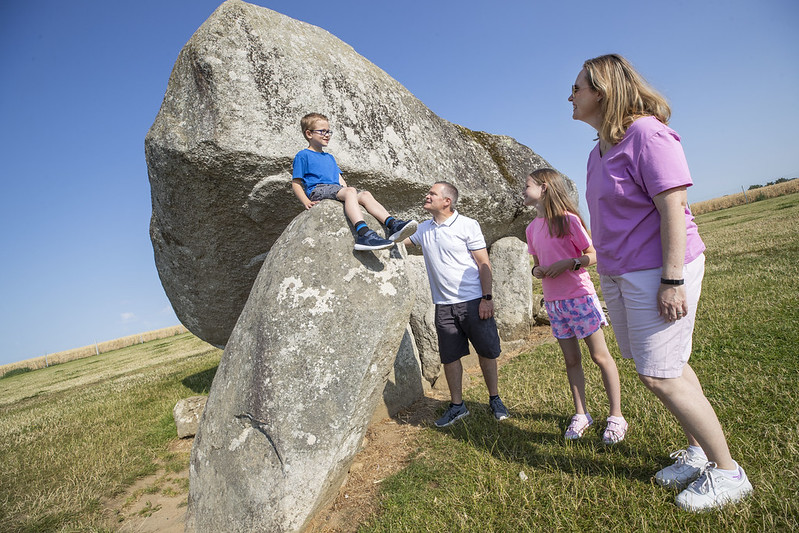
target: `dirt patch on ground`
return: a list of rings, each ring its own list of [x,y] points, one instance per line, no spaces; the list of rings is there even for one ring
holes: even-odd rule
[[[431,425],[438,410],[450,396],[445,386],[432,390],[406,410],[395,417],[371,424],[365,436],[363,449],[354,458],[347,478],[334,501],[318,512],[307,530],[308,533],[352,533],[378,509],[380,485],[385,478],[397,472],[407,465],[411,454],[416,448],[416,437],[422,429]],[[189,455],[193,439],[188,438],[172,442],[171,451],[186,455],[186,467],[182,472],[172,473],[161,472],[140,480],[119,497],[104,503],[110,527],[128,533],[180,533],[184,531],[188,489],[188,471]],[[549,327],[536,327],[529,338],[503,354],[499,360],[500,366],[537,345],[552,340]],[[467,369],[463,387],[483,386],[479,368]]]

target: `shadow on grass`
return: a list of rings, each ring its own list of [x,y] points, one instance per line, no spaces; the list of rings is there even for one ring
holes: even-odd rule
[[[450,427],[438,430],[455,440],[490,454],[497,460],[508,463],[515,462],[533,470],[556,470],[569,474],[630,479],[650,484],[654,472],[671,461],[667,455],[641,450],[626,441],[613,445],[606,445],[600,440],[606,422],[597,420],[580,440],[566,441],[563,435],[570,422],[570,416],[526,410],[513,410],[510,419],[498,422],[493,417],[487,404],[470,402],[471,415]],[[550,427],[557,423],[557,432],[530,430],[528,426],[543,425]]]
[[[182,380],[182,384],[197,394],[208,394],[214,377],[218,367],[218,365],[208,369],[188,376]]]

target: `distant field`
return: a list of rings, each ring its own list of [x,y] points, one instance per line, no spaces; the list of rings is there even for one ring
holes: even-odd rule
[[[184,326],[179,325],[128,336],[113,340],[96,343],[91,345],[63,351],[0,366],[0,377],[10,372],[15,371],[33,370],[70,361],[119,349],[129,346],[188,332]]]
[[[691,210],[694,215],[698,215],[727,208],[763,200],[791,194],[799,192],[799,179],[795,179],[790,181],[758,188],[738,193],[691,204]]]

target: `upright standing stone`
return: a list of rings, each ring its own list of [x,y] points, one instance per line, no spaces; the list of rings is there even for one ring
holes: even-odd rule
[[[515,237],[506,237],[495,241],[490,250],[490,257],[493,273],[493,294],[495,301],[495,317],[499,334],[503,341],[512,341],[526,338],[530,332],[534,322],[533,317],[533,306],[532,277],[530,263],[530,256],[527,250],[527,244]]]
[[[386,383],[408,323],[413,296],[409,289],[404,259],[397,248],[375,252],[353,252],[353,234],[338,202],[327,200],[299,215],[276,241],[264,263],[219,364],[192,451],[187,531],[205,532],[300,532],[315,510],[335,495],[360,444]]]

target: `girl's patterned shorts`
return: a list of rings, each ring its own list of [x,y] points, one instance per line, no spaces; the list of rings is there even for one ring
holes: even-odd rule
[[[582,339],[588,337],[600,329],[600,327],[608,323],[596,293],[584,296],[565,300],[545,301],[545,307],[549,317],[553,334],[558,339],[565,339],[575,337]]]

